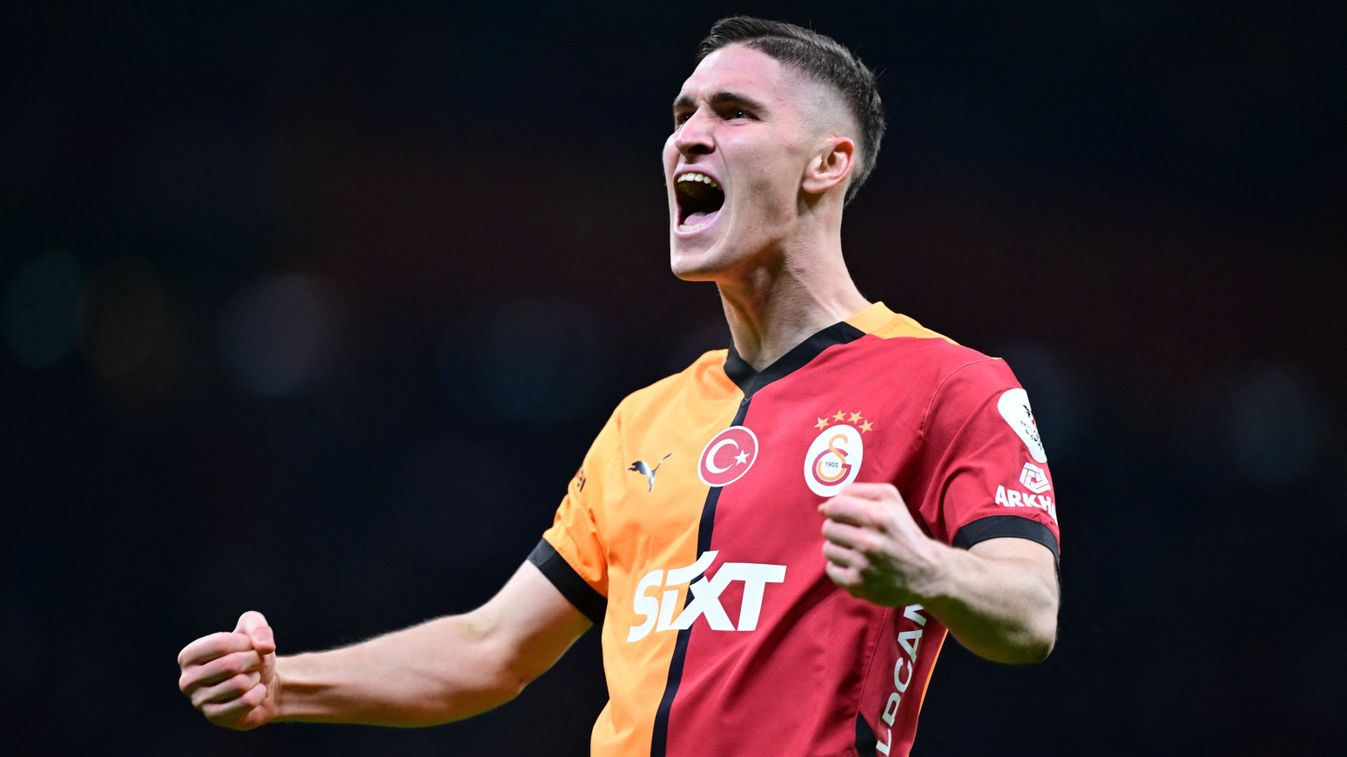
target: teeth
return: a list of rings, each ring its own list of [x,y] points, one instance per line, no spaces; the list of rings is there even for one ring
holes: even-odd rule
[[[708,185],[718,190],[721,189],[720,185],[710,177],[704,174],[697,172],[690,172],[680,175],[677,179],[678,182],[700,182]]]

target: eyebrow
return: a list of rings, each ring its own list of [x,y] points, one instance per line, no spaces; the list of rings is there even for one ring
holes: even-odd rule
[[[730,91],[721,91],[713,94],[709,99],[711,105],[716,106],[728,104],[741,104],[746,106],[750,109],[762,113],[766,113],[770,110],[761,102],[743,94]],[[695,100],[687,95],[681,95],[673,101],[672,110],[676,112],[680,110],[695,108]]]

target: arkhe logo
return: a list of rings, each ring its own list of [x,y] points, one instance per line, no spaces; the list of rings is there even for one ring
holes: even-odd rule
[[[1037,466],[1032,463],[1026,462],[1020,474],[1020,483],[1030,491],[1036,494],[1041,494],[1052,488],[1051,484],[1046,474],[1045,470]]]
[[[784,582],[786,570],[784,565],[749,563],[723,563],[712,578],[703,575],[718,555],[718,551],[707,551],[692,565],[667,571],[658,569],[649,572],[638,583],[633,603],[634,614],[644,618],[643,622],[630,628],[627,638],[629,642],[639,641],[654,631],[684,630],[691,627],[696,620],[703,617],[713,631],[753,631],[757,628],[766,584]],[[735,580],[743,583],[743,596],[736,624],[730,620],[719,599],[723,591]],[[675,618],[681,587],[686,584],[692,598]],[[664,588],[657,596],[651,596],[652,590]]]
[[[998,485],[994,500],[996,504],[1005,507],[1029,507],[1039,509],[1045,512],[1056,522],[1057,516],[1055,505],[1051,497],[1045,494],[1039,494],[1010,489],[1002,485]]]

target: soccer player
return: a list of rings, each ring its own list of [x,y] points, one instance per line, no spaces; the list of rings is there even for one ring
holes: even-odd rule
[[[717,284],[734,344],[702,356],[686,369],[625,398],[600,431],[542,540],[496,596],[472,612],[440,618],[345,648],[281,657],[264,616],[246,611],[233,631],[206,635],[182,649],[180,688],[211,723],[242,730],[281,720],[429,726],[465,718],[507,702],[547,669],[592,625],[600,625],[609,701],[592,730],[594,755],[725,755],[908,754],[928,680],[947,632],[984,659],[1010,663],[1037,663],[1050,653],[1056,633],[1058,525],[1050,473],[1025,392],[1003,362],[965,348],[862,296],[846,270],[839,237],[843,211],[874,165],[885,123],[872,72],[836,41],[790,24],[740,17],[718,21],[700,47],[699,63],[673,102],[673,129],[663,148],[673,273],[683,279]]]

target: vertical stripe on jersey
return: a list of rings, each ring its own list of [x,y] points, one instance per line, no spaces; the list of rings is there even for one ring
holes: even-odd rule
[[[657,711],[652,734],[651,757],[665,757],[668,743],[668,729],[670,712],[681,681],[686,652],[693,625],[679,631],[670,664],[666,688]],[[723,487],[710,487],[699,523],[698,544],[694,560],[710,549],[716,506]],[[750,397],[746,395],[740,404],[739,408],[730,425],[735,426],[742,425],[750,402]],[[702,577],[698,576],[690,580],[684,607],[692,600],[691,584]]]
[[[730,426],[743,425],[753,395],[771,383],[788,375],[808,364],[829,347],[849,343],[865,336],[865,332],[846,322],[839,322],[821,330],[793,348],[761,372],[755,372],[731,345],[725,365],[726,374],[745,394]],[[680,685],[689,641],[695,624],[679,631],[670,663],[666,688],[657,711],[652,731],[651,757],[667,757],[670,714]],[[694,559],[710,550],[717,503],[723,487],[710,487],[699,524],[697,552]],[[693,599],[690,585],[702,576],[690,580],[684,607]]]

